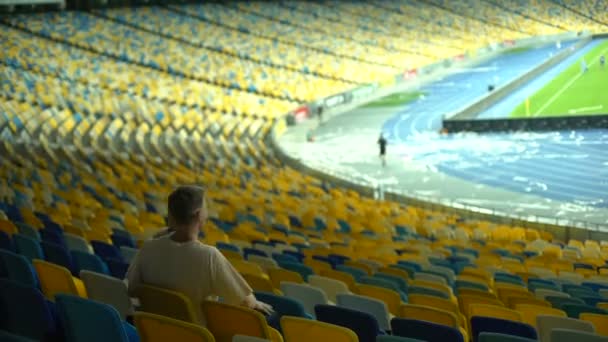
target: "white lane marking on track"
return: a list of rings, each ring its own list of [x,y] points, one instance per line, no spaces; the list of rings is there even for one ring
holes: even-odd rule
[[[581,112],[585,112],[599,110],[603,108],[603,105],[598,105],[594,106],[584,107],[571,109],[567,112],[570,114],[575,114]]]
[[[560,96],[585,73],[580,72],[567,83],[557,92],[538,110],[532,116],[537,116],[545,110],[549,106]],[[607,48],[601,51],[601,53],[587,66],[589,67],[599,61],[600,57],[608,50]]]

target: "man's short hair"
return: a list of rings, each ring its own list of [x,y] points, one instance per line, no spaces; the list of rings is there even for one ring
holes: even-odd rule
[[[192,223],[199,219],[197,212],[199,210],[203,207],[205,191],[201,186],[186,185],[188,186],[180,186],[169,195],[168,202],[168,210],[169,214],[178,225],[187,225]]]

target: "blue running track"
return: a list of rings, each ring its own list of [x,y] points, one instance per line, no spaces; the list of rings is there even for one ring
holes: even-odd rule
[[[487,85],[491,83],[499,86],[516,78],[543,62],[557,49],[552,45],[514,54],[503,55],[420,88],[425,96],[404,106],[398,113],[384,124],[383,129],[391,145],[399,145],[401,153],[438,171],[476,183],[539,196],[568,203],[574,206],[590,206],[608,209],[608,130],[593,130],[565,132],[499,134],[461,134],[442,136],[438,134],[441,124],[442,116],[471,102],[487,93]],[[527,96],[541,87],[597,43],[592,43],[527,84],[484,113],[483,117],[496,117],[505,116]],[[561,48],[566,48],[571,44],[565,43]]]

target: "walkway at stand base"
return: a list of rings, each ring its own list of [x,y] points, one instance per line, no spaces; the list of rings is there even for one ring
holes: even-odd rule
[[[606,224],[608,219],[608,131],[497,134],[487,135],[465,134],[450,136],[441,136],[437,133],[441,116],[463,92],[461,87],[452,97],[434,99],[432,108],[425,108],[416,102],[402,107],[382,108],[360,108],[332,118],[315,130],[316,141],[308,144],[305,139],[308,129],[317,127],[316,121],[312,120],[289,130],[279,142],[287,153],[302,160],[306,165],[371,185],[383,182],[386,187],[411,195],[452,201],[522,215],[533,215]],[[447,88],[446,82],[455,82],[453,77],[465,83],[486,85],[484,79],[491,75],[479,71],[492,65],[501,65],[501,75],[513,75],[517,73],[510,66],[523,72],[534,65],[530,54],[535,55],[534,63],[539,64],[548,57],[548,52],[541,49],[520,53],[518,61],[529,60],[530,66],[513,65],[516,55],[507,55],[425,86],[421,90]],[[388,166],[383,168],[379,160],[377,141],[381,126],[389,138]]]

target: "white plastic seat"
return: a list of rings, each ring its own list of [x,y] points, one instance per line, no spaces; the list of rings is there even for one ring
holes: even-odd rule
[[[132,315],[134,311],[132,303],[128,293],[127,286],[124,281],[113,277],[89,271],[84,270],[80,272],[80,276],[86,288],[88,298],[94,300],[113,306],[119,313],[124,320],[128,315]]]
[[[308,276],[308,283],[312,286],[322,289],[325,293],[330,301],[336,303],[336,296],[340,294],[350,294],[349,288],[344,282],[330,278],[314,275]]]
[[[551,342],[551,334],[554,329],[567,329],[591,333],[595,333],[595,329],[593,324],[589,322],[577,319],[564,317],[544,315],[539,315],[537,318],[537,329],[540,342]]]

